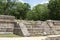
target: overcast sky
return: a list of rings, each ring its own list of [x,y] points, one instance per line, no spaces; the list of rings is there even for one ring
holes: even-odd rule
[[[20,0],[21,2],[25,2],[30,4],[31,6],[32,7],[33,7],[38,4],[48,3],[48,0]]]

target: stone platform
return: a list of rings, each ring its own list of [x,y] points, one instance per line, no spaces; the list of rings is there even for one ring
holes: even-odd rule
[[[60,21],[54,20],[40,21],[35,21],[21,20],[16,20],[14,16],[2,15],[0,15],[0,34],[7,34],[11,33],[22,36],[26,36],[24,37],[28,36],[30,37],[31,36],[35,36],[48,35],[53,35],[60,34]]]
[[[0,15],[0,34],[10,34],[11,33],[12,34],[14,29],[14,25],[15,21],[14,22],[15,18],[14,16],[2,15]]]
[[[14,33],[14,34],[26,36],[34,36],[47,35],[55,35],[53,34],[57,35],[55,34],[60,34],[60,21],[52,21],[54,20],[50,21],[51,20],[45,21],[22,21],[18,20],[20,21],[15,21],[18,23],[15,23],[19,25],[15,26],[14,30],[15,28]]]

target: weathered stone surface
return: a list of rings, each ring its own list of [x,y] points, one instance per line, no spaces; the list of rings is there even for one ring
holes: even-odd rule
[[[13,16],[1,15],[0,16],[0,34],[8,34],[13,33],[14,27],[14,23],[15,17]]]
[[[13,16],[1,15],[0,16],[0,33],[2,34],[6,34],[13,33],[18,35],[29,36],[33,36],[46,35],[55,34],[59,34],[60,32],[60,21],[52,21],[54,20],[50,21],[52,20],[46,21],[25,21],[23,20],[15,21],[15,17]]]
[[[57,37],[49,37],[47,38],[45,39],[47,40],[56,40]]]
[[[24,23],[19,23],[21,30],[24,36],[30,36],[30,34],[28,30],[27,29],[26,25],[22,24]]]
[[[22,21],[17,21],[20,27],[16,27],[17,29],[20,28],[20,31],[17,32],[24,32],[25,33],[26,29],[29,32],[30,36],[49,35],[53,34],[54,35],[54,34],[59,34],[58,31],[57,27],[60,23],[58,21],[23,21],[23,20]],[[25,31],[22,31],[22,28],[21,27],[23,27],[24,28],[25,25],[25,29],[24,29]],[[23,23],[23,26],[21,26],[21,24],[19,24],[19,23]],[[59,26],[58,28],[60,28]],[[57,26],[56,23],[57,23]],[[22,34],[22,35],[25,36]],[[55,23],[55,24],[54,23]],[[60,29],[59,29],[60,30]],[[27,35],[26,36],[27,36]]]
[[[60,40],[60,36],[55,36],[53,37],[52,35],[51,37],[47,37],[47,38],[43,40]]]
[[[31,21],[19,20],[20,21],[15,20],[15,17],[13,16],[1,15],[0,16],[0,32],[2,35],[5,31],[5,34],[9,33],[13,33],[18,35],[29,36],[33,36],[46,35],[56,34],[60,34],[60,21],[49,20],[47,21]]]

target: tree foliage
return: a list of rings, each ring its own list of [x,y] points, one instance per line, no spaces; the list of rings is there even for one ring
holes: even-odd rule
[[[18,2],[18,0],[0,0],[0,15],[11,15],[16,17],[16,19],[21,19],[26,20],[24,19],[29,20],[44,20],[42,21],[50,19],[53,20],[60,20],[60,0],[50,0],[49,3],[43,4],[39,4],[34,7],[31,9],[30,5],[27,3]]]
[[[26,13],[30,10],[30,5],[27,3],[15,2],[18,0],[12,0],[14,1],[8,0],[0,0],[0,14],[3,15],[12,15],[16,17],[18,19],[25,19],[26,15],[25,17]]]
[[[60,0],[50,0],[48,6],[48,7],[50,11],[49,16],[50,14],[50,19],[55,20],[60,20]]]
[[[31,12],[27,13],[27,17],[28,19],[37,20],[43,20],[43,21],[48,19],[49,15],[48,11],[49,12],[47,5],[48,4],[39,4],[33,8]],[[29,16],[29,17],[28,18],[28,16]]]

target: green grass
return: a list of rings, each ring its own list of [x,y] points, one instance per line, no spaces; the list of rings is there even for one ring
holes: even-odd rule
[[[0,34],[0,37],[22,37],[14,34]]]

